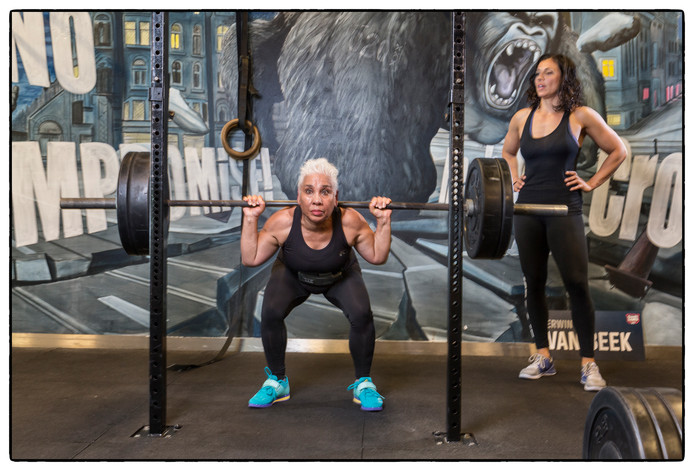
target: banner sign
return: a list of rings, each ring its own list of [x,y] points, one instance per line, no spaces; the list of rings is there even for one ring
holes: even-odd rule
[[[594,343],[595,355],[596,360],[624,360],[641,361],[645,360],[645,355],[642,325],[642,314],[638,312],[622,311],[596,311]],[[560,359],[577,358],[579,349],[578,336],[574,330],[570,311],[550,311],[548,323],[549,348],[553,357]]]

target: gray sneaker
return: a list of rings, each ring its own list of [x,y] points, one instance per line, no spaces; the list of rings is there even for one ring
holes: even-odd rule
[[[589,391],[598,391],[606,387],[606,382],[601,375],[598,367],[595,362],[590,362],[581,367],[581,376],[580,383],[584,385],[584,390]]]
[[[553,361],[550,357],[549,359],[538,353],[534,353],[529,359],[530,365],[522,369],[519,374],[519,378],[526,379],[538,379],[543,376],[555,375],[556,372]]]

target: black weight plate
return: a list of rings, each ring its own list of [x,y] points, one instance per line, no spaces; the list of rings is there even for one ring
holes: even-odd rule
[[[501,180],[502,204],[500,219],[500,223],[499,244],[497,253],[499,258],[503,257],[508,249],[511,241],[513,225],[513,215],[514,207],[513,192],[513,181],[511,172],[507,162],[503,159],[493,159],[499,167],[499,172]]]
[[[478,160],[473,160],[468,169],[465,184],[465,189],[464,193],[465,201],[470,203],[468,206],[464,216],[464,239],[466,252],[470,257],[475,258],[480,253],[482,242],[482,235],[484,223],[483,213],[485,200],[484,195],[484,180]]]
[[[119,172],[116,202],[118,225],[119,233],[122,245],[126,252],[131,255],[147,255],[149,251],[149,195],[150,155],[146,152],[130,152],[123,157]]]
[[[655,388],[641,389],[608,387],[598,392],[591,403],[585,424],[583,448],[583,458],[600,460],[623,459],[682,459],[682,396],[679,390],[668,388]]]
[[[464,218],[464,237],[466,252],[470,258],[498,259],[503,257],[509,246],[512,230],[513,204],[513,192],[510,172],[507,163],[501,159],[485,158],[473,159],[469,167],[465,184],[465,200],[471,202]]]

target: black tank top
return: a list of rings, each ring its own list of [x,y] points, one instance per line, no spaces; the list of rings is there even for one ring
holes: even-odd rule
[[[290,269],[296,272],[301,272],[318,274],[337,273],[345,269],[355,258],[351,247],[348,243],[344,234],[341,220],[342,214],[340,208],[336,207],[332,215],[332,236],[326,247],[316,250],[309,247],[303,237],[301,227],[302,212],[298,205],[295,209],[292,226],[289,234],[281,249],[279,256],[281,261]]]
[[[560,123],[554,131],[548,135],[540,138],[533,138],[531,130],[532,121],[536,108],[533,108],[526,121],[520,141],[520,148],[522,156],[525,161],[525,183],[518,196],[517,203],[522,203],[566,204],[569,208],[569,214],[582,214],[582,194],[580,190],[570,191],[564,181],[566,177],[565,172],[575,170],[580,148],[575,138],[571,133],[569,123],[570,112],[565,112]]]

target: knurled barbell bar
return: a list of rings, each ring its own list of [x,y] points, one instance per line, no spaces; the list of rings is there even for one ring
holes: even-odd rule
[[[468,256],[472,258],[497,259],[503,257],[511,241],[513,214],[566,215],[569,209],[564,205],[514,204],[511,173],[506,162],[502,159],[480,158],[472,160],[468,170],[464,198],[464,239]],[[120,239],[125,250],[130,255],[148,255],[149,246],[149,152],[129,152],[123,159],[119,173],[116,198],[63,198],[60,203],[61,209],[116,209]],[[248,207],[248,203],[241,200],[167,200],[167,207]],[[450,205],[443,203],[392,202],[386,208],[396,210],[421,210],[448,211]],[[369,207],[369,201],[339,201],[338,206],[349,208],[364,209]],[[298,205],[296,200],[266,200],[266,207],[285,207]]]

